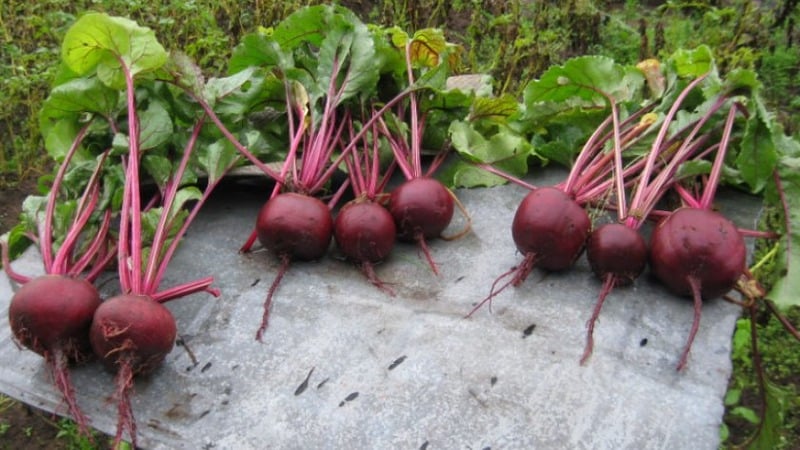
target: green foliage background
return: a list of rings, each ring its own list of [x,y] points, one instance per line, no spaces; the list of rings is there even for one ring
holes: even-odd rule
[[[800,128],[800,86],[791,81],[800,76],[800,7],[796,0],[761,2],[746,0],[720,1],[606,1],[568,0],[564,2],[513,0],[502,2],[482,0],[383,0],[375,2],[341,1],[368,22],[399,26],[412,31],[423,27],[443,27],[450,41],[464,45],[463,72],[488,72],[495,76],[497,91],[516,95],[527,80],[537,77],[548,67],[580,54],[595,53],[609,56],[624,64],[651,57],[662,57],[681,47],[691,48],[702,43],[711,46],[723,70],[739,67],[756,68],[767,88],[765,94],[773,104],[788,131],[796,134]],[[137,0],[52,0],[44,1],[4,0],[0,6],[0,95],[6,106],[0,109],[0,187],[15,185],[20,180],[41,174],[47,164],[38,130],[37,113],[57,69],[59,43],[66,29],[82,12],[94,10],[127,17],[153,29],[164,47],[181,49],[196,60],[208,74],[219,74],[240,36],[261,26],[271,26],[299,7],[320,2],[316,0],[258,1],[167,0],[148,2]]]

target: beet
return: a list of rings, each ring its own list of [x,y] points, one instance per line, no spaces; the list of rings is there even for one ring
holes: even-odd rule
[[[693,293],[692,283],[699,282],[701,297],[707,299],[721,296],[732,289],[745,269],[746,257],[746,249],[743,239],[736,226],[728,219],[715,211],[691,208],[681,208],[669,215],[656,226],[650,239],[650,265],[657,278],[676,294],[690,297]]]
[[[395,244],[396,228],[394,221],[390,213],[384,207],[377,203],[368,201],[355,201],[347,204],[340,210],[334,223],[334,236],[336,244],[342,253],[350,259],[360,263],[364,262],[375,263],[384,259],[389,255]]]
[[[323,202],[316,198],[296,193],[288,192],[279,194],[266,202],[259,213],[256,226],[258,238],[262,245],[273,253],[279,256],[288,255],[291,259],[304,260],[313,260],[321,258],[327,250],[330,244],[333,228],[333,222],[329,209]]]
[[[146,296],[128,294],[124,294],[105,300],[95,313],[90,333],[90,338],[93,351],[110,370],[116,370],[127,364],[134,375],[150,373],[160,365],[172,349],[177,335],[176,323],[169,309]]]
[[[591,222],[585,210],[561,190],[551,187],[534,189],[524,198],[518,207],[512,223],[512,235],[518,250],[525,255],[532,255],[536,266],[546,270],[555,271],[564,270],[571,267],[583,251],[591,226]]]
[[[703,299],[709,299],[723,295],[733,288],[745,270],[746,258],[746,249],[743,239],[736,226],[729,220],[717,212],[703,209],[685,207],[675,211],[658,223],[653,232],[650,245],[650,265],[655,276],[673,292],[682,296],[692,296],[694,304],[694,318],[687,341],[677,367],[678,371],[685,367],[690,349],[699,327]]]
[[[593,271],[603,282],[600,292],[591,317],[587,322],[587,338],[581,364],[585,364],[593,350],[593,335],[594,327],[606,298],[613,288],[617,286],[629,285],[642,273],[647,263],[648,252],[645,240],[637,230],[620,223],[611,223],[603,225],[592,231],[588,239],[587,252],[587,258]]]
[[[122,294],[107,300],[96,310],[90,333],[90,339],[93,351],[98,356],[109,371],[115,372],[116,396],[118,404],[118,417],[117,430],[114,440],[114,448],[118,445],[123,436],[124,430],[128,429],[135,448],[136,446],[136,422],[132,410],[130,398],[133,385],[133,378],[138,375],[146,375],[154,371],[164,360],[173,347],[177,334],[176,323],[170,311],[164,306],[146,295]]]
[[[62,395],[72,418],[83,435],[90,436],[87,419],[78,406],[75,396],[74,388],[69,375],[68,366],[70,362],[84,362],[92,355],[88,336],[94,313],[101,303],[100,295],[94,286],[86,280],[60,275],[44,275],[26,282],[12,297],[9,307],[9,322],[15,340],[23,346],[43,356],[55,385]]]
[[[517,248],[524,256],[523,261],[497,277],[493,283],[489,294],[468,313],[467,318],[510,285],[520,286],[535,267],[551,271],[561,271],[571,267],[583,251],[591,226],[591,221],[585,210],[562,190],[554,187],[533,188],[521,202],[516,210],[512,225],[512,236]],[[510,276],[510,279],[503,284],[499,283]]]
[[[588,239],[587,252],[587,258],[594,273],[602,279],[609,274],[616,276],[616,286],[631,284],[643,271],[647,263],[648,251],[646,242],[637,230],[619,223],[610,223],[603,225],[592,231]]]
[[[91,354],[88,334],[95,311],[101,303],[100,295],[92,284],[82,279],[58,275],[43,275],[32,280],[22,286],[12,298],[9,308],[10,325],[15,338],[23,346],[43,356],[59,348],[71,361],[83,361]]]
[[[261,244],[281,260],[281,264],[265,299],[262,320],[256,334],[256,339],[260,341],[267,326],[273,297],[292,260],[306,261],[319,259],[327,252],[333,233],[333,221],[329,208],[320,200],[314,197],[292,192],[287,192],[276,195],[266,202],[259,213],[256,225],[257,236]]]
[[[357,199],[345,204],[339,212],[334,223],[334,238],[337,245],[343,255],[357,264],[370,282],[377,287],[390,295],[394,295],[394,291],[384,282],[378,278],[373,266],[388,257],[394,247],[396,236],[396,227],[393,218],[386,208],[375,202],[361,199]]]
[[[433,178],[425,177],[409,179],[393,190],[390,197],[389,210],[396,223],[399,239],[408,242],[416,241],[421,238],[428,239],[439,237],[444,230],[451,222],[454,212],[454,204],[451,192],[441,183]]]

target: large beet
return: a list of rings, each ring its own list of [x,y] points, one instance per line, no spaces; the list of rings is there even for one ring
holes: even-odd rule
[[[692,344],[698,330],[703,300],[721,296],[733,288],[744,271],[746,260],[746,248],[742,237],[735,225],[719,213],[709,210],[693,208],[682,208],[673,212],[656,226],[651,237],[650,254],[650,265],[655,275],[672,291],[679,295],[692,297],[694,304],[694,317],[687,342],[680,358],[677,369],[681,370],[685,367]]]
[[[26,282],[12,297],[9,307],[9,322],[15,340],[25,347],[43,356],[47,367],[51,373],[55,385],[61,393],[71,416],[78,426],[82,434],[91,436],[88,426],[88,420],[79,407],[75,395],[75,390],[70,378],[68,367],[69,362],[82,362],[90,357],[89,331],[95,311],[101,304],[100,295],[94,286],[86,280],[60,275],[44,275]]]
[[[160,365],[172,349],[177,335],[176,323],[170,311],[163,305],[154,301],[148,297],[130,294],[123,294],[107,300],[97,309],[91,329],[90,338],[94,352],[110,370],[116,370],[123,365],[129,365],[134,375],[150,373]]]
[[[678,295],[689,296],[693,294],[692,283],[698,282],[702,298],[707,299],[721,296],[732,289],[745,269],[746,257],[746,248],[742,237],[735,225],[725,217],[714,211],[692,208],[681,208],[672,213],[658,224],[653,231],[650,242],[650,264],[653,272],[667,287]]]

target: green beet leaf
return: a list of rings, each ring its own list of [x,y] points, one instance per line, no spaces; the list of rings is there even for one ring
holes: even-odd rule
[[[104,13],[90,13],[81,17],[67,32],[62,42],[61,53],[62,59],[71,71],[80,76],[96,73],[99,79],[108,86],[117,89],[124,88],[126,70],[133,77],[141,73],[155,70],[161,68],[167,60],[167,53],[155,37],[154,33],[150,28],[142,27],[128,19],[110,16]]]
[[[788,154],[791,147],[793,156],[784,156],[779,162],[777,170],[780,177],[788,209],[789,233],[783,239],[777,259],[777,269],[782,276],[777,280],[767,297],[776,303],[779,307],[784,308],[795,305],[800,305],[800,143],[787,137],[782,143]]]
[[[645,77],[639,69],[617,64],[611,58],[600,56],[583,56],[571,59],[561,66],[552,66],[540,78],[527,84],[524,90],[524,103],[527,109],[527,118],[535,118],[549,116],[561,111],[579,108],[606,108],[609,103],[609,97],[618,103],[629,101],[637,97],[644,86]]]

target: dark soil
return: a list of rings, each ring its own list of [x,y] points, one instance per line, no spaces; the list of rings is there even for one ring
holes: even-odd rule
[[[0,450],[15,450],[19,449],[34,450],[59,450],[71,448],[65,439],[60,439],[56,436],[60,430],[58,424],[59,418],[54,416],[50,413],[39,410],[15,401],[3,400],[11,402],[8,406],[0,409]]]
[[[24,179],[13,186],[3,187],[0,191],[0,234],[4,233],[14,226],[17,222],[21,211],[22,203],[26,196],[35,191],[36,185],[36,181],[33,176],[29,179]]]

